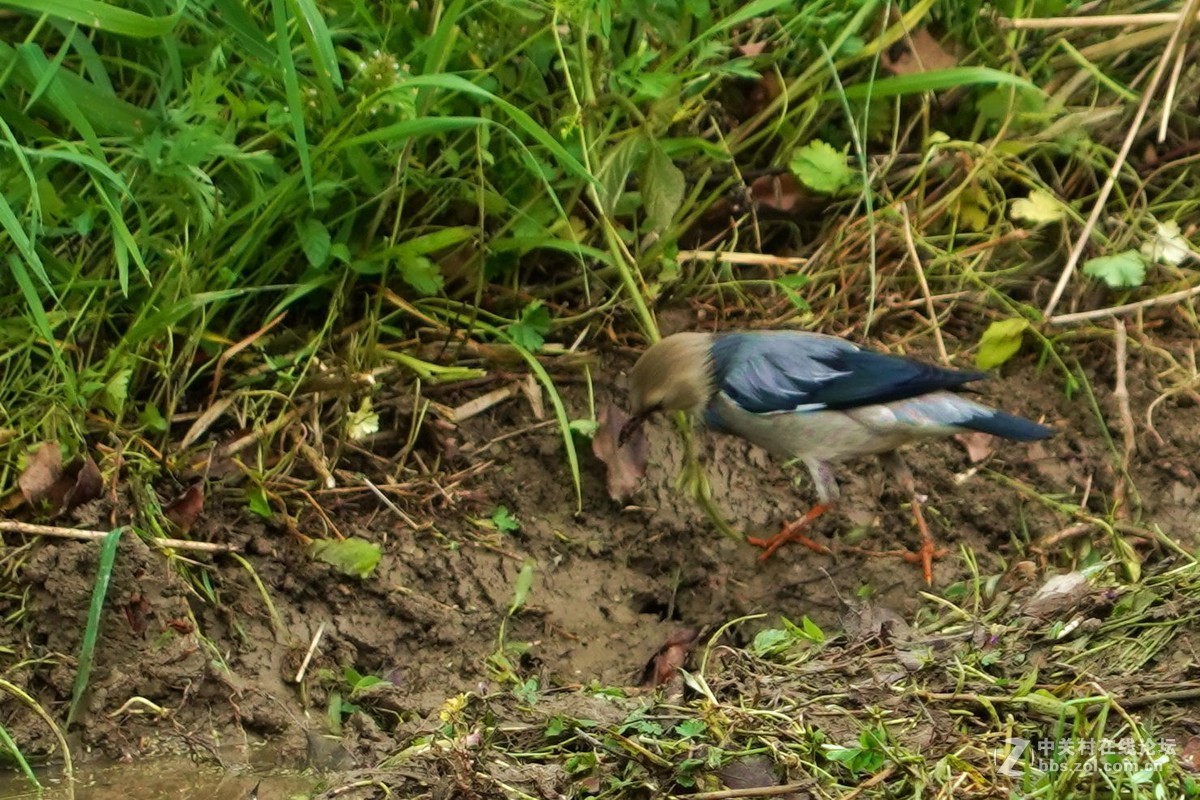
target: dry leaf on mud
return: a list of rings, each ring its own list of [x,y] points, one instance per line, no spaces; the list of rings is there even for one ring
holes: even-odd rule
[[[966,451],[970,463],[975,464],[987,459],[993,452],[994,446],[994,438],[989,434],[978,432],[956,434],[953,438],[961,444]]]
[[[881,61],[886,69],[897,75],[905,75],[947,69],[957,65],[957,58],[947,51],[925,28],[913,32],[888,48],[881,55]]]
[[[680,629],[671,635],[643,669],[642,682],[643,686],[663,686],[678,677],[678,671],[684,664],[692,649],[698,641],[700,633],[699,629],[690,627]]]
[[[69,465],[66,472],[71,481],[70,486],[66,491],[61,509],[63,513],[71,510],[100,496],[103,488],[103,481],[98,465],[90,456],[85,456],[82,460],[76,459]]]
[[[1048,619],[1063,616],[1074,611],[1091,592],[1086,576],[1081,572],[1077,571],[1050,576],[1030,599],[1026,601],[1021,609],[1024,615],[1035,618]]]
[[[774,763],[760,753],[731,760],[721,768],[718,775],[723,785],[729,790],[750,790],[781,785]]]
[[[204,507],[204,495],[201,483],[195,483],[173,502],[164,508],[164,515],[186,533],[196,521]]]
[[[592,442],[593,454],[607,466],[606,484],[609,496],[613,499],[622,502],[636,491],[644,475],[648,457],[648,444],[643,430],[640,426],[634,430],[624,445],[618,445],[617,441],[623,426],[630,417],[614,403],[609,403],[599,412],[599,424]]]
[[[75,459],[64,467],[60,447],[57,442],[44,442],[28,456],[26,468],[18,478],[18,484],[25,500],[31,507],[44,502],[53,515],[67,512],[98,497],[102,490],[102,478],[98,467],[90,455]]]
[[[750,184],[750,195],[755,204],[760,207],[786,212],[794,209],[799,201],[802,189],[798,180],[790,172],[781,174],[764,175],[757,178]]]
[[[63,476],[63,465],[60,447],[57,442],[43,442],[27,457],[27,466],[18,478],[18,484],[27,502],[33,505],[49,497],[55,486]]]
[[[1187,741],[1183,747],[1179,757],[1179,762],[1190,770],[1196,771],[1200,771],[1200,735],[1192,735]]]

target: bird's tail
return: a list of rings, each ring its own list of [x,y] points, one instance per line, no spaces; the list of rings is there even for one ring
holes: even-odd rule
[[[982,406],[979,413],[958,423],[961,427],[1017,441],[1031,441],[1049,438],[1055,432],[1052,428],[1039,424],[1027,419]]]

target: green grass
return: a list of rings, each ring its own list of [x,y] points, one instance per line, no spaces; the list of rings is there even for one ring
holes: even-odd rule
[[[610,337],[635,346],[658,338],[657,309],[692,304],[731,324],[790,325],[897,340],[957,330],[955,354],[970,355],[986,321],[1028,320],[1016,343],[1039,356],[1070,402],[1085,403],[1107,428],[1082,363],[1113,335],[1106,321],[1043,318],[1067,252],[1086,234],[1085,254],[1054,314],[1153,300],[1196,285],[1195,266],[1139,255],[1161,222],[1175,221],[1191,237],[1200,221],[1200,172],[1194,169],[1200,77],[1185,68],[1165,110],[1160,89],[1126,159],[1117,158],[1172,29],[1009,28],[996,20],[1078,13],[1068,0],[988,4],[926,0],[897,6],[872,0],[481,2],[161,0],[10,0],[0,12],[7,34],[0,46],[0,289],[9,311],[0,323],[0,492],[13,492],[26,455],[38,441],[58,441],[67,456],[94,451],[105,475],[136,498],[133,526],[147,536],[165,531],[153,489],[206,476],[214,463],[247,483],[246,505],[265,515],[303,508],[322,472],[338,469],[344,440],[351,410],[400,381],[416,394],[401,478],[431,479],[441,464],[406,460],[425,417],[424,388],[528,369],[547,392],[562,439],[563,476],[583,504],[573,419],[556,381],[588,362],[576,353]],[[833,760],[786,700],[755,708],[728,687],[663,718],[705,719],[705,728],[634,746],[618,726],[602,748],[578,731],[571,752],[634,754],[631,781],[696,773],[694,745],[808,765],[825,788],[849,787],[892,764],[873,792],[926,790],[967,754],[929,764],[882,717],[865,719],[839,746],[857,752]],[[1143,566],[1121,536],[1146,533],[1149,524],[1116,505],[1077,511],[1110,535],[1106,553],[1136,583]],[[1157,368],[1164,398],[1194,391],[1195,367],[1138,328],[1131,343]],[[887,66],[923,26],[956,58],[946,69],[893,74]],[[746,266],[683,256],[692,249],[802,255],[807,264]],[[1144,730],[1115,713],[1075,717],[1077,736]],[[1156,573],[1155,597],[1194,597],[1194,578],[1187,570]],[[1106,645],[1133,666],[1132,623],[1112,624]],[[798,665],[742,652],[741,667],[765,677]],[[789,173],[797,150],[834,156],[814,173]],[[1182,4],[1118,2],[1106,14],[1179,9]],[[1104,258],[1129,251],[1145,272],[1135,280]],[[1110,172],[1116,175],[1097,227],[1084,226]],[[1114,472],[1132,480],[1118,441],[1109,438],[1106,456]],[[1187,335],[1200,331],[1194,309],[1184,302],[1178,316]],[[686,478],[717,519],[700,472]],[[1036,219],[1016,213],[1018,200],[1043,209]],[[1043,499],[1066,516],[1077,500]],[[1159,114],[1167,114],[1165,142],[1156,142]],[[1184,779],[1175,773],[1156,776],[1172,788]],[[1125,783],[1105,791],[1142,797]],[[1157,626],[1156,647],[1174,640]],[[1038,797],[1061,790],[1027,786]]]

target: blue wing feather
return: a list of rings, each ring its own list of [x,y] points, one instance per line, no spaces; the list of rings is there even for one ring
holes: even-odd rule
[[[960,388],[963,384],[985,377],[984,373],[948,369],[893,355],[863,350],[849,342],[837,338],[799,332],[746,333],[720,334],[711,347],[717,389],[747,411],[758,413],[826,409],[842,410],[905,399],[936,391]]]

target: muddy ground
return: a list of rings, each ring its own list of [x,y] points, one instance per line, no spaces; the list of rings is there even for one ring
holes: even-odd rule
[[[341,532],[381,543],[384,557],[373,575],[360,581],[311,558],[292,534],[246,511],[239,486],[214,480],[192,538],[240,544],[284,624],[277,633],[252,574],[230,557],[199,557],[188,572],[130,535],[121,543],[88,699],[70,734],[79,752],[136,760],[169,750],[216,758],[219,749],[268,737],[281,745],[284,763],[344,768],[367,764],[410,743],[455,693],[496,686],[489,662],[523,564],[532,558],[536,575],[525,606],[507,625],[507,641],[529,643],[515,667],[543,687],[588,684],[635,686],[647,661],[670,636],[686,626],[710,631],[732,618],[764,612],[768,620],[738,628],[732,635],[743,640],[778,614],[796,620],[806,614],[827,630],[840,630],[855,603],[868,595],[875,605],[911,618],[924,588],[918,568],[897,560],[844,552],[826,556],[790,546],[762,565],[754,548],[718,535],[693,501],[675,486],[684,451],[666,419],[650,428],[651,465],[635,506],[623,508],[606,497],[601,467],[581,442],[585,509],[578,516],[559,434],[553,424],[538,426],[529,402],[518,396],[463,424],[453,434],[459,455],[447,472],[490,461],[455,486],[417,491],[442,492],[432,526],[414,531],[365,492],[313,494]],[[985,463],[972,465],[961,442],[941,441],[911,449],[908,459],[929,499],[927,515],[935,535],[951,552],[935,566],[934,592],[967,575],[960,548],[971,549],[983,574],[999,573],[1031,553],[1028,545],[1073,523],[987,474],[991,469],[1044,493],[1103,512],[1116,482],[1111,453],[1085,395],[1066,399],[1059,376],[1022,355],[982,388],[987,400],[1058,427],[1059,436],[1038,444],[997,443]],[[0,635],[7,679],[21,685],[61,720],[70,696],[99,550],[95,544],[41,539],[7,563],[15,590],[0,599],[0,617],[25,609]],[[1200,439],[1193,400],[1181,392],[1155,408],[1157,439],[1145,429],[1146,409],[1159,395],[1161,363],[1135,345],[1129,362],[1131,409],[1140,429],[1130,469],[1144,506],[1141,516],[1191,548],[1200,525],[1200,494],[1193,466]],[[739,440],[701,432],[700,439],[714,495],[729,518],[751,532],[767,532],[813,500],[808,480]],[[838,541],[867,532],[861,544],[883,548],[915,545],[917,537],[902,497],[874,461],[842,467],[843,507],[818,523],[814,537],[838,549]],[[329,697],[346,667],[388,680],[368,701],[374,714],[348,716],[342,744],[325,739]],[[1097,401],[1119,443],[1111,348],[1103,339],[1082,348]],[[53,750],[51,734],[38,719],[6,701],[3,722],[29,756]],[[629,353],[601,353],[597,401],[615,397]],[[516,532],[498,533],[476,523],[503,503],[522,524]],[[1038,561],[1041,568],[1069,567],[1080,542],[1068,539]],[[572,417],[587,416],[586,388],[575,382],[563,390]],[[299,527],[312,536],[324,536],[317,514],[297,503]],[[374,463],[387,463],[399,447],[396,437],[381,436]],[[294,679],[318,628],[325,630],[300,686]],[[477,387],[439,396],[439,402],[455,404],[487,391]],[[205,601],[194,585],[205,574],[220,602]],[[404,389],[396,389],[396,408],[408,408]],[[1187,352],[1183,333],[1167,349]],[[22,540],[5,534],[10,553]],[[430,506],[408,503],[414,514]]]

